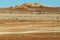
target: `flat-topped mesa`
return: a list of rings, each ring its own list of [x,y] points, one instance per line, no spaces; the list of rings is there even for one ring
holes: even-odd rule
[[[50,6],[50,7],[46,6],[39,3],[34,3],[33,5],[32,3],[26,3],[21,5],[12,6],[7,8],[0,8],[0,10],[2,10],[3,13],[3,9],[4,11],[7,12],[8,9],[8,12],[12,13],[11,12],[15,12],[15,13],[17,12],[19,13],[24,11],[24,12],[40,12],[40,13],[52,13],[53,12],[53,13],[57,13],[57,12],[60,13],[60,7],[52,7]],[[1,12],[1,11],[0,11]],[[18,12],[19,11],[19,12]]]
[[[30,3],[26,3],[21,5],[17,5],[14,7],[11,8],[27,8],[38,7],[45,7],[41,4],[37,3],[32,4]]]
[[[56,7],[50,7],[43,5],[39,3],[33,3],[35,4],[30,3],[26,3],[21,5],[17,5],[15,6],[10,8],[10,9],[14,9],[23,11],[36,12],[60,12],[60,8]]]

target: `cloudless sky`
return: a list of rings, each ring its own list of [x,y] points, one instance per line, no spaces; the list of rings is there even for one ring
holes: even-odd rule
[[[44,5],[55,6],[56,7],[60,7],[60,0],[0,0],[0,8],[12,6],[14,6],[18,4],[29,3],[34,3],[38,2]]]

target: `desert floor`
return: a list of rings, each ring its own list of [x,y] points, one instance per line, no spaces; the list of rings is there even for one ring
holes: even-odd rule
[[[60,40],[60,33],[33,33],[27,34],[29,33],[25,34],[11,34],[7,35],[9,34],[4,35],[0,35],[0,40]]]
[[[0,24],[0,40],[60,40],[60,22],[48,22],[50,21],[46,22],[45,21],[43,22],[37,21],[39,22],[17,22],[13,23],[15,22],[12,23]]]

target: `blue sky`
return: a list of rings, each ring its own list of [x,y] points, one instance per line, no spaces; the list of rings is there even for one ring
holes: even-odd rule
[[[14,6],[18,4],[29,3],[33,3],[38,2],[44,5],[54,6],[59,7],[60,5],[60,0],[0,0],[0,8],[12,6]]]

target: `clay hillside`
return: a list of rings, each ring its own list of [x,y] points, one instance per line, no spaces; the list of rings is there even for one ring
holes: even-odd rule
[[[21,11],[34,12],[60,12],[60,7],[51,7],[45,6],[39,3],[35,3],[33,4],[29,3],[25,3],[25,4],[13,6],[8,8],[0,8],[0,10],[16,10]]]

